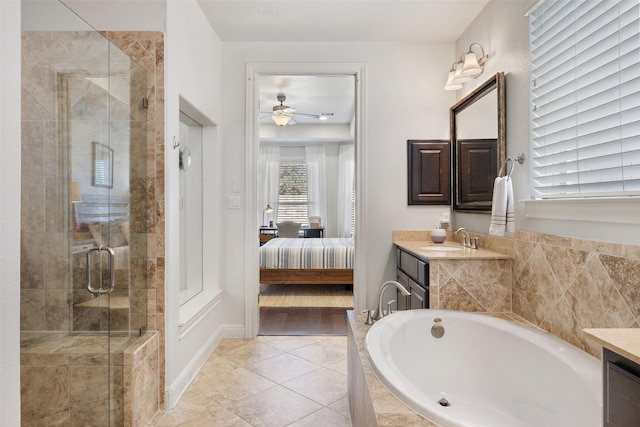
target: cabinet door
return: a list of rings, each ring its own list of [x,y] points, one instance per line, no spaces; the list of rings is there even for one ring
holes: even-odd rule
[[[426,290],[410,279],[409,280],[410,290],[411,294],[410,299],[410,309],[421,309],[428,308],[428,294]]]
[[[604,427],[623,427],[640,425],[640,366],[629,360],[607,349],[603,349],[603,366],[605,371],[604,380]]]
[[[459,168],[458,173],[460,178],[458,200],[461,204],[485,202],[491,202],[492,199],[494,179],[498,172],[498,167],[497,163],[498,155],[498,145],[496,139],[485,139],[481,140],[458,140],[458,147]]]
[[[409,309],[410,306],[409,297],[404,295],[399,291],[395,291],[397,292],[396,303],[398,311],[405,310]],[[409,291],[409,279],[407,275],[403,273],[400,269],[397,269],[397,282],[404,286]]]
[[[450,205],[451,169],[451,150],[449,141],[439,140],[408,140],[408,205]]]

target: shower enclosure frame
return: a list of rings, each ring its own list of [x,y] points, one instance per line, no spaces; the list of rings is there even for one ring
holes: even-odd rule
[[[159,136],[156,131],[157,112],[163,108],[156,100],[158,70],[162,71],[162,63],[163,33],[151,33],[76,31],[63,32],[23,30],[23,130],[22,154],[21,309],[21,370],[23,423],[33,416],[39,422],[54,425],[56,420],[66,425],[145,425],[162,404],[163,371],[164,359],[161,353],[156,314],[159,294],[154,286],[163,282],[157,278],[156,243],[163,244],[163,234],[156,233],[157,207],[156,174],[162,171],[155,167]],[[118,288],[95,307],[80,307],[83,302],[93,303],[100,298],[78,298],[85,290],[79,289],[88,247],[77,244],[78,230],[71,160],[63,154],[69,150],[70,133],[64,105],[71,111],[77,106],[55,95],[61,89],[60,80],[73,74],[82,79],[100,78],[90,59],[80,60],[82,54],[94,55],[97,49],[83,49],[82,36],[104,43],[112,61],[114,57],[127,58],[133,66],[150,78],[131,90],[136,93],[135,111],[124,112],[133,119],[130,130],[137,142],[131,145],[129,172],[129,268],[116,273],[118,281],[128,275],[125,287]],[[127,306],[127,316],[115,315],[119,309],[111,305],[119,291],[128,298],[141,301],[134,310]],[[110,407],[106,412],[91,406],[96,384],[105,386]],[[94,321],[82,321],[77,312],[83,309],[99,312]],[[143,366],[151,375],[138,376],[134,372]],[[83,65],[80,72],[72,67],[71,57]],[[141,111],[151,116],[151,120],[137,120]],[[108,100],[107,110],[111,118],[115,103]],[[42,399],[54,389],[57,399]],[[103,127],[110,128],[113,120],[107,119]],[[107,88],[113,84],[107,71]],[[98,369],[105,369],[107,373],[98,375]],[[54,402],[47,410],[46,401]],[[99,378],[98,383],[92,383],[91,378]],[[110,199],[109,188],[104,198]]]

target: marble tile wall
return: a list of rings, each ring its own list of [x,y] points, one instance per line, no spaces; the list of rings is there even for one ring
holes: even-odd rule
[[[511,312],[512,259],[461,260],[441,260],[431,259],[429,265],[429,307],[433,308],[480,312]]]
[[[147,330],[156,330],[164,337],[164,64],[164,35],[158,32],[107,32],[102,34],[75,32],[24,32],[22,36],[22,135],[21,262],[21,331],[69,331],[76,323],[99,322],[105,318],[103,310],[93,311],[87,319],[74,312],[72,282],[81,282],[75,279],[69,237],[72,231],[69,172],[67,146],[58,142],[67,140],[68,130],[58,124],[59,102],[57,76],[59,72],[104,73],[107,69],[102,59],[107,53],[114,64],[122,63],[129,67],[130,61],[118,61],[129,56],[137,62],[129,71],[134,75],[144,70],[147,74],[147,87],[133,86],[130,93],[137,98],[143,93],[148,99],[146,126],[141,119],[141,106],[131,108],[130,138],[141,143],[132,144],[130,171],[131,205],[130,260],[128,297],[131,305],[125,317],[114,311],[119,325],[146,325]],[[157,372],[155,392],[161,408],[163,404],[164,374],[164,347],[157,355]],[[127,54],[108,48],[102,36],[106,37]],[[122,114],[117,103],[113,103],[111,113],[114,118]],[[164,339],[158,339],[158,346],[163,347]],[[31,366],[37,365],[31,356]]]
[[[445,260],[432,260],[430,264],[430,307],[437,308],[486,312],[511,312],[554,335],[599,358],[601,347],[584,336],[582,330],[586,328],[619,328],[640,327],[640,246],[566,237],[541,233],[518,231],[512,239],[471,233],[480,238],[480,247],[511,256],[512,260],[461,261]]]
[[[147,332],[142,338],[124,352],[123,366],[124,376],[124,426],[143,427],[151,420],[159,408],[158,382],[159,378],[159,334],[155,332]]]
[[[164,160],[165,155],[164,124],[164,34],[159,32],[107,32],[103,33],[110,41],[133,59],[147,71],[147,83],[146,94],[148,99],[146,137],[146,156],[137,156],[146,159],[146,165],[140,165],[138,170],[146,170],[146,176],[139,176],[131,181],[131,198],[146,199],[146,204],[139,204],[137,208],[146,211],[136,215],[132,210],[131,239],[133,244],[146,245],[147,251],[146,259],[136,260],[130,262],[146,263],[146,289],[138,287],[135,295],[146,301],[145,313],[138,313],[146,317],[147,329],[158,332],[158,385],[157,390],[159,408],[164,408],[165,368],[164,336],[165,332],[164,311],[164,266],[165,240],[164,179],[165,175]],[[146,218],[146,222],[136,224],[133,218]],[[143,278],[132,277],[132,284]],[[135,163],[131,169],[136,170]]]
[[[517,232],[514,241],[514,261],[513,312],[551,333],[597,357],[600,356],[601,347],[585,337],[581,330],[585,328],[640,327],[640,246],[605,242],[528,232]]]

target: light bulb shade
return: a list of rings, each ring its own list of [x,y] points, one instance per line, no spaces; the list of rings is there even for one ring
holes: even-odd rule
[[[272,115],[272,118],[276,125],[280,126],[284,126],[287,125],[290,119],[290,117],[286,115]]]
[[[269,214],[273,212],[273,208],[268,204],[266,208],[264,210],[265,213]]]
[[[463,63],[461,62],[457,62],[455,68],[455,72],[453,77],[452,80],[453,83],[458,83],[460,84],[465,83],[473,79],[471,76],[465,76],[461,74],[462,69],[463,67]]]
[[[448,78],[444,88],[446,90],[458,90],[462,88],[463,87],[461,83],[453,82],[453,78],[455,74],[455,70],[454,72],[453,70],[448,73]]]
[[[471,77],[479,75],[483,70],[478,61],[476,56],[474,52],[469,51],[465,56],[464,64],[460,72],[461,76],[471,76]]]

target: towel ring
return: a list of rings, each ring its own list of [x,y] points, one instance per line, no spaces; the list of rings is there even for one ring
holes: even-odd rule
[[[525,160],[525,155],[524,153],[520,153],[520,154],[514,157],[507,157],[504,161],[498,173],[498,177],[502,176],[503,169],[505,172],[507,177],[511,177],[511,175],[515,167],[515,162],[518,162],[519,164],[523,164]],[[506,167],[508,162],[510,162],[511,167],[507,174],[505,167]]]

